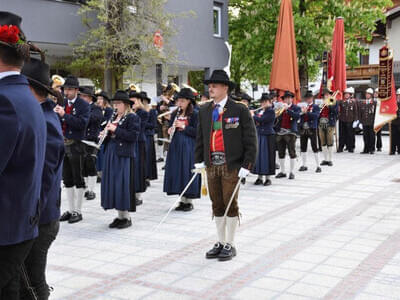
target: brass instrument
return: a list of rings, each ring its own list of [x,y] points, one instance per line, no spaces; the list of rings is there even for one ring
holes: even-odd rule
[[[129,83],[128,90],[128,91],[132,91],[135,92],[140,93],[141,90],[140,89],[138,86],[132,83],[130,85]]]
[[[284,105],[283,106],[283,102],[276,102],[274,103],[275,117],[277,118],[282,115],[282,114],[286,109]]]
[[[180,88],[174,83],[170,83],[165,89],[163,95],[169,99],[167,100],[171,100],[175,93],[180,92]]]
[[[51,77],[52,83],[52,87],[53,89],[57,87],[63,86],[65,82],[65,79],[61,76],[56,74]]]
[[[337,94],[338,96],[339,91],[334,92],[331,96],[328,96],[330,97],[324,99],[324,103],[322,107],[321,106],[321,110],[327,106],[334,105],[336,105],[337,100],[336,99]]]

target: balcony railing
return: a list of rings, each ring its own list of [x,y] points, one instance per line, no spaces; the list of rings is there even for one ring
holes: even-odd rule
[[[373,76],[375,76],[379,74],[379,67],[378,63],[373,65],[364,65],[352,68],[347,68],[346,75],[347,73],[347,79],[351,79],[353,80],[358,79],[360,80],[365,79],[369,79]]]

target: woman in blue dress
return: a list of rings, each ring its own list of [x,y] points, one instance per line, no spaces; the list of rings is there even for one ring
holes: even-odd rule
[[[130,227],[132,223],[129,212],[136,212],[134,177],[134,167],[135,145],[136,145],[140,128],[140,121],[138,116],[131,111],[131,104],[128,95],[125,91],[117,91],[113,99],[113,105],[116,110],[116,117],[106,127],[102,134],[108,133],[105,145],[105,149],[103,171],[101,186],[101,205],[105,210],[110,209],[116,209],[118,212],[118,216],[108,227],[115,228],[121,229]]]
[[[193,110],[195,98],[190,88],[183,88],[177,95],[176,103],[178,108],[171,116],[168,132],[171,140],[167,156],[164,180],[164,186],[163,191],[169,195],[177,195],[181,194],[193,175],[192,170],[194,167],[194,154],[198,116],[197,111]],[[180,203],[175,209],[179,211],[191,211],[193,207],[192,199],[200,198],[200,176],[197,176],[183,196]]]
[[[269,94],[263,93],[260,101],[262,109],[257,111],[251,111],[256,126],[258,139],[258,153],[256,163],[251,173],[259,175],[254,185],[259,185],[263,184],[265,186],[271,185],[270,176],[275,174],[275,132],[273,127],[275,119],[275,112],[273,108],[272,99]],[[263,178],[265,175],[265,180],[263,183]]]
[[[157,173],[157,167],[155,146],[154,139],[155,130],[157,127],[157,110],[152,108],[150,104],[151,99],[147,95],[143,99],[144,109],[149,115],[148,119],[145,125],[146,147],[146,185],[150,187],[150,180],[155,180],[158,178]]]
[[[145,127],[149,117],[149,113],[144,110],[143,99],[148,95],[144,92],[140,92],[132,91],[129,93],[129,97],[132,103],[132,107],[134,112],[136,113],[140,120],[140,132],[138,138],[138,142],[135,150],[136,154],[135,161],[135,180],[136,202],[137,206],[142,204],[143,202],[142,194],[146,191],[146,162],[147,158],[146,151],[146,144]]]

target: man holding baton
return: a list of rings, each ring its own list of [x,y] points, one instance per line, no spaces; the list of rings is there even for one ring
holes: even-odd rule
[[[206,258],[217,258],[221,261],[231,260],[236,254],[234,243],[235,232],[239,219],[238,192],[239,179],[247,176],[255,163],[257,155],[257,142],[255,125],[249,111],[246,106],[229,98],[228,93],[234,86],[224,70],[215,70],[209,79],[203,82],[208,85],[210,97],[213,101],[200,106],[196,140],[195,159],[195,171],[199,173],[201,169],[206,168],[207,174],[209,191],[218,234],[218,241],[211,250],[206,253]]]

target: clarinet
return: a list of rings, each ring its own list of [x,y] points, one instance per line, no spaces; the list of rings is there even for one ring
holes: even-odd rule
[[[104,133],[99,140],[98,144],[97,145],[100,149],[100,147],[104,142],[106,138],[108,135],[108,131],[107,129],[104,129]],[[117,116],[117,109],[114,109],[113,114],[109,121],[107,123],[105,127],[106,128],[107,128],[107,124],[108,126]]]
[[[176,131],[176,128],[175,123],[177,120],[181,111],[181,108],[178,108],[177,111],[177,113],[173,122],[172,130],[171,132],[169,141],[172,142],[172,139]]]

